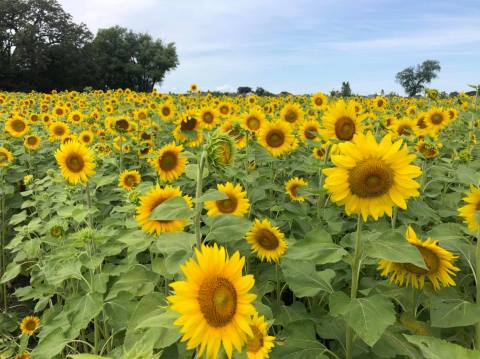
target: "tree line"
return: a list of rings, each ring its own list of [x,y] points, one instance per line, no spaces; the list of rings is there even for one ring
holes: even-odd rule
[[[0,89],[14,91],[82,90],[87,87],[98,89],[129,88],[138,91],[151,91],[155,85],[162,82],[166,73],[177,67],[179,63],[174,43],[165,43],[145,33],[135,33],[125,28],[117,26],[98,30],[95,37],[85,24],[75,24],[70,14],[66,13],[57,0],[0,0]]]

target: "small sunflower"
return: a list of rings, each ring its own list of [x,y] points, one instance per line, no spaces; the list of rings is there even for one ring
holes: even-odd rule
[[[332,162],[337,167],[324,169],[323,172],[326,176],[324,188],[330,192],[332,201],[340,205],[344,205],[347,215],[354,213],[361,214],[364,220],[371,216],[376,220],[385,213],[390,216],[395,205],[403,209],[407,208],[406,199],[419,196],[418,189],[421,185],[413,179],[421,175],[421,168],[410,164],[415,158],[415,154],[409,154],[407,146],[403,146],[402,139],[392,143],[390,135],[385,136],[378,144],[371,132],[366,135],[356,135],[352,142],[345,142],[338,145],[340,154],[332,156]]]
[[[177,146],[173,141],[172,143],[168,144],[161,148],[158,152],[158,157],[150,159],[150,164],[156,169],[159,176],[162,181],[169,182],[174,180],[181,176],[184,172],[187,164],[187,160],[182,154],[183,148],[182,144]]]
[[[140,204],[137,208],[137,214],[136,219],[144,231],[151,234],[155,233],[158,235],[163,232],[182,231],[189,221],[187,219],[183,220],[178,219],[174,220],[160,220],[150,219],[153,211],[160,204],[169,199],[182,196],[182,192],[179,188],[168,185],[162,188],[157,184],[154,188],[140,198]],[[183,196],[183,198],[189,207],[192,207],[191,199],[187,196]]]
[[[472,185],[469,191],[464,195],[466,195],[462,200],[468,204],[458,209],[459,213],[463,218],[465,223],[467,224],[470,231],[474,232],[478,232],[480,228],[480,224],[477,218],[477,215],[480,209],[480,188]]]
[[[437,157],[439,153],[439,150],[444,146],[440,143],[436,144],[432,143],[428,143],[426,142],[422,139],[423,140],[419,140],[416,146],[416,150],[422,154],[426,159],[429,159]]]
[[[207,216],[213,216],[225,214],[229,214],[239,216],[244,216],[248,211],[250,207],[250,204],[246,193],[243,189],[239,184],[235,185],[229,182],[225,184],[218,184],[217,187],[218,191],[226,194],[229,198],[221,200],[206,201],[204,205],[208,211]]]
[[[78,124],[82,122],[84,117],[82,113],[79,111],[73,111],[69,113],[68,117],[68,121],[72,123]]]
[[[313,108],[317,109],[324,110],[327,106],[328,99],[326,95],[320,92],[318,92],[311,97],[311,101]]]
[[[428,126],[430,126],[433,130],[438,131],[442,129],[447,126],[450,121],[450,118],[448,113],[442,109],[437,107],[433,107],[428,111],[426,112],[425,116],[425,120]]]
[[[201,130],[201,122],[197,119],[196,115],[188,114],[182,118],[178,121],[173,133],[174,138],[178,141],[182,142],[186,142],[190,147],[195,147],[201,144],[203,140],[203,133]]]
[[[202,123],[203,127],[207,129],[211,129],[215,127],[217,124],[219,120],[219,116],[216,110],[212,108],[206,107],[208,108],[203,108],[200,112],[199,116],[200,120]]]
[[[418,249],[424,260],[427,269],[421,268],[413,264],[392,262],[383,259],[379,263],[378,269],[383,277],[390,277],[390,282],[395,283],[401,286],[405,283],[405,286],[410,286],[421,289],[424,287],[425,278],[429,279],[433,286],[434,290],[439,290],[441,285],[444,287],[455,286],[455,283],[452,277],[460,269],[454,266],[454,262],[458,257],[447,250],[439,246],[438,242],[430,238],[424,241],[420,240],[417,236],[413,228],[409,226],[406,232],[406,237],[407,241]]]
[[[189,90],[189,91],[193,93],[197,93],[199,90],[198,85],[196,84],[191,84]]]
[[[30,354],[28,352],[24,352],[21,354],[19,354],[15,356],[15,359],[30,359]]]
[[[246,137],[243,132],[241,126],[237,121],[229,120],[225,120],[219,129],[221,133],[224,133],[230,136],[234,142],[236,150],[237,149],[241,149],[245,147],[246,145]]]
[[[295,126],[303,122],[304,114],[302,109],[301,108],[298,104],[286,104],[282,109],[280,113],[280,119],[283,121],[287,122],[291,125]]]
[[[286,122],[282,121],[277,121],[275,122],[267,122],[264,127],[261,128],[257,135],[257,139],[260,144],[269,151],[272,156],[278,157],[285,153],[290,151],[291,147],[294,142],[294,137],[292,133],[291,127]]]
[[[267,324],[264,317],[257,314],[259,313],[255,313],[251,320],[250,327],[253,333],[253,337],[247,339],[247,359],[268,359],[270,352],[274,346],[275,336],[268,336],[268,331]]]
[[[15,117],[8,119],[5,124],[5,131],[14,137],[21,137],[25,135],[29,130],[29,126],[25,120],[22,117],[16,116]]]
[[[88,145],[92,144],[94,139],[94,135],[92,131],[88,130],[84,131],[83,131],[79,134],[79,138],[78,136],[80,142],[86,145]]]
[[[8,166],[13,160],[13,155],[9,150],[4,147],[0,147],[0,168]]]
[[[175,114],[175,109],[172,103],[171,102],[167,102],[160,105],[158,112],[160,116],[161,119],[167,122],[171,120]]]
[[[87,182],[88,178],[95,173],[94,168],[95,168],[93,151],[77,141],[70,141],[65,144],[62,144],[55,154],[55,157],[60,168],[63,176],[70,184],[76,184],[79,182]]]
[[[218,106],[218,111],[220,114],[220,115],[225,117],[226,116],[230,115],[232,111],[232,105],[228,102],[221,102]]]
[[[329,106],[323,118],[323,125],[324,129],[320,132],[326,140],[335,139],[341,141],[351,141],[354,137],[354,135],[363,133],[364,128],[360,119],[355,110],[355,103],[351,101],[347,103],[343,100],[340,100]]]
[[[22,333],[23,334],[31,336],[38,329],[40,324],[40,320],[38,317],[34,316],[26,316],[22,321],[20,325],[20,329]]]
[[[308,120],[310,121],[305,121],[301,126],[300,130],[300,134],[303,141],[320,141],[320,124],[315,120]]]
[[[242,127],[248,131],[255,133],[256,132],[261,129],[266,120],[264,114],[259,111],[255,110],[251,110],[251,111],[243,116],[242,121]]]
[[[304,202],[305,198],[301,196],[298,195],[297,191],[299,188],[307,186],[308,184],[305,180],[297,177],[294,177],[289,180],[286,184],[285,188],[287,193],[293,201]]]
[[[30,135],[26,137],[24,141],[24,145],[27,149],[32,150],[37,150],[40,144],[41,140],[39,136],[35,135]]]
[[[255,314],[255,309],[252,303],[257,296],[249,292],[254,286],[254,277],[250,275],[243,275],[242,271],[245,263],[245,258],[240,256],[238,250],[230,258],[224,248],[215,246],[208,246],[202,245],[200,249],[195,249],[196,259],[191,259],[181,267],[186,279],[185,281],[178,281],[170,284],[175,293],[167,298],[171,305],[171,309],[181,314],[174,324],[181,327],[180,331],[183,335],[182,341],[187,341],[187,350],[198,348],[198,356],[201,357],[205,354],[207,358],[216,358],[222,345],[228,358],[232,358],[233,346],[239,353],[245,344],[246,340],[254,335],[250,325],[250,317]]]
[[[326,152],[328,148],[328,145],[325,143],[319,146],[314,148],[313,147],[312,153],[314,158],[318,160],[324,160]]]
[[[61,140],[62,138],[70,133],[69,127],[64,123],[62,122],[56,121],[54,122],[50,122],[48,128],[50,135],[51,140],[53,141],[57,140]]]
[[[125,170],[120,174],[119,179],[119,187],[124,189],[128,191],[132,190],[135,187],[141,182],[141,178],[140,173],[136,170]]]
[[[284,238],[284,234],[276,227],[275,228],[267,218],[262,221],[256,219],[250,230],[245,237],[246,241],[250,244],[254,253],[263,261],[265,260],[269,262],[273,261],[278,262],[279,258],[283,255],[287,248],[287,244]]]
[[[407,117],[403,117],[393,122],[390,129],[391,129],[396,136],[404,136],[408,137],[416,135],[416,131],[417,125],[416,121],[412,119]]]

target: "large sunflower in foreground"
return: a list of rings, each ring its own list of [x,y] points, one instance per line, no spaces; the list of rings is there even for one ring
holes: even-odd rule
[[[177,146],[173,141],[172,143],[168,144],[161,148],[158,152],[158,156],[150,160],[151,165],[156,169],[159,176],[161,180],[167,182],[175,180],[183,174],[185,170],[187,160],[182,154],[183,148],[182,144]]]
[[[267,324],[264,317],[259,315],[255,313],[251,320],[250,326],[253,333],[253,337],[247,339],[247,359],[269,359],[269,353],[274,346],[275,337],[268,335],[268,331]]]
[[[469,230],[473,232],[478,232],[480,228],[480,224],[477,218],[477,214],[479,213],[480,207],[480,189],[477,187],[472,185],[466,195],[462,200],[468,204],[458,209],[460,214],[463,218],[465,223],[467,223]]]
[[[243,275],[242,270],[245,263],[245,258],[240,256],[238,250],[230,258],[224,248],[214,244],[213,248],[202,245],[200,250],[196,249],[196,261],[192,258],[185,264],[181,268],[186,277],[184,281],[178,281],[169,285],[174,289],[175,294],[168,297],[172,310],[180,313],[180,317],[175,321],[175,325],[180,326],[180,331],[183,335],[182,341],[188,341],[187,350],[198,348],[198,358],[205,354],[207,358],[216,358],[222,345],[228,358],[232,358],[233,346],[240,353],[247,339],[254,336],[250,324],[250,318],[256,312],[252,303],[256,295],[249,292],[254,284],[254,277],[250,275]]]
[[[142,229],[148,233],[152,234],[156,233],[158,235],[163,232],[182,231],[185,226],[188,224],[188,219],[163,220],[158,220],[150,218],[155,208],[166,200],[177,197],[182,197],[182,193],[179,188],[168,185],[162,188],[157,184],[154,188],[140,198],[140,203],[136,210],[137,212],[136,220],[141,225]],[[189,207],[192,207],[191,198],[187,196],[183,196],[183,198]]]
[[[55,154],[55,157],[60,168],[63,176],[69,183],[76,184],[79,182],[87,182],[88,178],[95,173],[94,170],[95,166],[94,161],[94,155],[92,151],[84,145],[76,141],[70,141],[61,145]]]
[[[218,184],[217,187],[218,191],[226,194],[229,197],[226,199],[218,200],[206,201],[204,205],[208,211],[207,216],[213,216],[225,214],[229,214],[239,216],[244,216],[248,211],[250,207],[250,204],[246,193],[243,189],[239,184],[235,185],[229,182],[225,184]]]
[[[344,205],[347,216],[353,213],[361,214],[364,220],[371,216],[376,220],[386,213],[388,217],[392,215],[392,209],[395,205],[403,209],[407,208],[406,199],[420,195],[417,189],[421,186],[413,179],[421,175],[421,168],[410,163],[415,159],[415,154],[409,154],[407,146],[402,146],[404,141],[400,140],[392,143],[390,134],[386,136],[378,143],[371,132],[366,135],[356,135],[352,142],[341,143],[338,147],[340,154],[332,156],[332,162],[337,167],[324,169],[323,172],[326,176],[324,188],[330,192],[332,201],[340,205]]]
[[[326,140],[335,139],[342,141],[351,141],[356,134],[363,133],[364,128],[360,119],[355,110],[355,103],[350,100],[347,104],[343,99],[329,106],[323,118],[323,125],[324,129],[320,132]]]
[[[457,257],[447,250],[439,246],[438,242],[430,238],[424,241],[420,240],[413,229],[409,226],[406,232],[406,237],[407,241],[418,249],[424,260],[427,269],[421,268],[409,263],[400,263],[381,260],[378,267],[382,276],[390,277],[390,282],[400,285],[411,286],[414,288],[422,289],[426,278],[431,282],[435,290],[439,290],[440,286],[447,287],[456,285],[452,278],[459,269],[453,264]]]
[[[0,147],[0,168],[3,167],[5,167],[10,164],[13,160],[13,155],[9,150],[4,147]]]
[[[267,218],[262,221],[256,219],[250,230],[245,237],[246,241],[250,244],[253,252],[262,260],[278,262],[279,258],[283,255],[287,248],[287,245],[284,234],[276,227],[275,228]]]
[[[261,128],[257,134],[257,139],[260,144],[273,156],[278,157],[285,153],[290,151],[293,143],[294,143],[294,137],[291,128],[289,124],[283,121],[278,121],[274,122],[268,122]]]

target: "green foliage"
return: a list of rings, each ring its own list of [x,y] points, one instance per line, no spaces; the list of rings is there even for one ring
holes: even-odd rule
[[[400,72],[396,76],[396,80],[403,87],[408,96],[415,96],[421,92],[424,88],[425,84],[431,83],[432,79],[437,78],[437,74],[441,69],[439,62],[435,60],[426,60],[421,64],[414,67],[409,67]]]

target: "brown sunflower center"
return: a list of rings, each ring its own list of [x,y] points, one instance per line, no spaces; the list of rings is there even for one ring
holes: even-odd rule
[[[263,248],[267,250],[272,250],[276,249],[279,245],[279,241],[276,235],[269,230],[267,229],[260,229],[256,234],[256,240],[259,245]]]
[[[393,172],[384,162],[378,159],[369,159],[357,164],[357,166],[350,170],[348,178],[351,192],[356,195],[362,198],[366,198],[377,197],[387,193],[393,184]]]
[[[260,122],[258,118],[254,116],[251,116],[247,118],[246,124],[249,129],[254,130],[258,130],[260,126]]]
[[[53,131],[56,136],[63,136],[65,133],[66,132],[64,127],[62,126],[55,126]]]
[[[210,112],[206,112],[203,117],[203,120],[204,122],[209,124],[213,122],[214,118],[213,114]]]
[[[72,117],[73,121],[76,122],[80,121],[80,116],[78,114],[74,114]]]
[[[398,131],[397,129],[399,135],[405,135],[407,136],[411,134],[412,132],[412,128],[408,125],[401,125],[400,127],[399,125]]]
[[[316,127],[310,126],[311,127],[307,127],[304,132],[304,135],[307,139],[312,140],[316,138],[318,132]]]
[[[422,275],[429,273],[435,273],[440,265],[440,261],[437,255],[430,250],[424,247],[416,246],[423,258],[428,269],[424,269],[409,263],[404,263],[403,265],[406,270],[410,272],[415,274]]]
[[[124,178],[124,183],[129,187],[133,187],[136,183],[136,177],[134,175],[130,174]]]
[[[320,106],[322,106],[323,102],[323,99],[319,97],[316,97],[314,101],[315,105]]]
[[[335,134],[338,139],[344,141],[350,141],[353,137],[355,133],[356,128],[355,126],[355,122],[349,117],[345,116],[340,118],[335,122]]]
[[[167,116],[169,116],[171,112],[170,108],[168,106],[164,106],[166,107],[163,107],[161,111],[162,113],[162,115]]]
[[[427,123],[426,125],[425,119],[426,118],[422,117],[420,118],[419,118],[417,122],[417,126],[422,129],[428,128],[427,127]]]
[[[26,124],[21,120],[14,120],[12,123],[12,127],[15,132],[22,132],[26,128]]]
[[[216,201],[216,204],[220,212],[225,213],[233,213],[236,209],[238,205],[238,201],[234,196],[228,195],[229,199],[220,200]]]
[[[29,331],[34,331],[37,327],[36,323],[35,321],[30,319],[25,322],[25,329]]]
[[[0,152],[0,164],[5,163],[7,162],[8,158],[6,153]]]
[[[29,136],[27,139],[27,142],[28,144],[33,146],[37,144],[38,140],[37,138],[33,136]]]
[[[437,113],[435,113],[431,118],[431,122],[436,125],[441,124],[443,121],[443,116],[441,114]]]
[[[296,111],[290,109],[286,112],[285,117],[285,121],[290,122],[288,123],[293,123],[297,120],[298,116]]]
[[[264,337],[263,335],[257,327],[252,325],[251,327],[250,325],[251,331],[252,329],[253,336],[252,338],[248,338],[247,343],[247,351],[251,353],[255,353],[262,349],[264,344]]]
[[[285,140],[285,134],[280,130],[275,129],[270,131],[269,131],[266,137],[266,142],[270,147],[274,147],[275,148],[280,147],[284,144]]]
[[[60,116],[61,115],[63,115],[63,111],[64,113],[63,109],[59,108],[58,107],[55,111],[56,114]]]
[[[228,279],[219,277],[205,279],[199,288],[198,297],[198,302],[202,313],[208,324],[214,327],[223,327],[231,322],[236,313],[237,307],[237,294],[236,290],[232,284]]]
[[[189,117],[186,121],[182,121],[181,126],[181,131],[192,131],[196,128],[197,122],[196,118],[192,117]]]
[[[129,126],[129,122],[125,119],[121,119],[116,121],[116,127],[121,130],[125,131],[128,130]]]
[[[171,151],[168,151],[163,154],[159,160],[159,166],[162,170],[167,171],[173,170],[176,167],[178,160],[176,153]]]
[[[221,109],[219,109],[222,114],[225,115],[229,113],[229,107],[225,105],[224,105],[219,108]]]
[[[382,107],[384,103],[383,100],[378,100],[377,105],[378,107]]]
[[[67,158],[66,161],[66,165],[68,169],[72,172],[76,173],[81,172],[84,168],[85,165],[83,157],[80,155],[75,153],[71,153]]]
[[[325,154],[325,150],[322,148],[318,148],[317,150],[316,148],[316,153],[318,157],[323,157]]]

